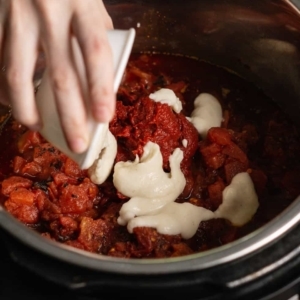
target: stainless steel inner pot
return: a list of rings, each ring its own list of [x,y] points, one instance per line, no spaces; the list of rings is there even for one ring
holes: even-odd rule
[[[196,57],[224,67],[254,83],[259,87],[284,109],[300,127],[300,63],[299,57],[300,41],[300,17],[296,7],[300,2],[262,0],[258,1],[240,0],[187,0],[183,1],[157,0],[148,0],[116,1],[104,1],[117,29],[136,28],[137,34],[134,50],[136,52],[145,51],[173,53]],[[227,245],[208,251],[183,257],[166,259],[122,259],[97,255],[61,245],[43,238],[14,219],[0,206],[0,226],[24,243],[50,256],[75,265],[101,271],[123,274],[167,274],[200,270],[214,266],[227,263],[262,249],[275,242],[300,222],[300,197],[298,197],[290,207],[265,226],[243,238]]]

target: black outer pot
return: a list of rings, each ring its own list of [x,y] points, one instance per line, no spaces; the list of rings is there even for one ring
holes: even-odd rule
[[[32,248],[25,245],[5,232],[1,231],[1,237],[11,257],[14,261],[34,274],[49,281],[49,286],[42,282],[38,282],[37,293],[42,287],[45,291],[52,286],[50,293],[58,297],[58,293],[68,298],[83,299],[111,299],[115,298],[122,299],[139,299],[145,296],[160,296],[166,299],[205,299],[209,300],[226,299],[248,299],[265,300],[269,299],[286,300],[298,294],[300,286],[300,224],[283,238],[271,246],[253,255],[237,260],[232,263],[196,272],[180,273],[167,276],[161,275],[148,276],[120,275],[94,271],[57,260],[41,253]],[[32,283],[32,275],[28,273],[28,282]],[[10,281],[5,284],[14,284]],[[33,280],[37,277],[33,276]]]
[[[298,289],[300,262],[300,224],[300,198],[292,206],[263,228],[241,240],[206,253],[174,260],[150,261],[117,260],[100,257],[58,246],[45,240],[19,223],[0,209],[0,225],[3,229],[1,234],[12,258],[21,265],[50,281],[69,289],[72,296],[74,292],[101,299],[111,299],[113,294],[119,298],[139,298],[143,295],[160,295],[167,299],[183,297],[190,299],[289,299]],[[287,1],[257,1],[235,0],[196,1],[192,0],[180,1],[160,1],[156,0],[116,1],[105,1],[117,29],[136,27],[138,33],[134,51],[153,51],[179,53],[199,57],[230,69],[258,85],[284,109],[296,123],[300,125],[299,113],[300,109],[300,18],[295,8]],[[294,1],[294,5],[300,7],[300,1]]]

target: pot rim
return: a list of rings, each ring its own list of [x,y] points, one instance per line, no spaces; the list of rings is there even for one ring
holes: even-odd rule
[[[149,275],[170,274],[203,270],[209,268],[228,263],[253,253],[273,243],[287,233],[300,222],[300,195],[293,203],[271,221],[255,231],[231,243],[209,250],[189,255],[172,258],[137,259],[131,258],[118,258],[95,254],[56,242],[43,237],[33,230],[27,227],[8,213],[0,205],[0,226],[23,243],[53,258],[78,266],[94,270],[118,274],[143,275]]]

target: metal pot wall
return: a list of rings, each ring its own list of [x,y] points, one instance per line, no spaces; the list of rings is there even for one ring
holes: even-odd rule
[[[299,54],[300,44],[300,17],[295,6],[300,6],[300,1],[294,1],[294,5],[289,1],[206,0],[164,1],[157,0],[113,1],[104,1],[117,29],[133,27],[138,31],[134,48],[135,52],[145,51],[175,53],[199,58],[224,67],[255,83],[287,112],[296,124],[300,124],[300,58]],[[187,287],[192,284],[199,287],[203,279],[203,274],[218,274],[217,268],[223,270],[231,265],[236,267],[272,248],[275,254],[277,246],[300,221],[300,198],[297,198],[290,207],[264,227],[237,241],[210,251],[178,258],[129,260],[101,256],[63,246],[43,238],[14,219],[0,207],[0,225],[5,231],[5,237],[15,258],[36,271],[35,264],[43,265],[49,273],[43,275],[54,281],[59,281],[53,270],[54,266],[67,266],[64,271],[60,270],[62,275],[68,268],[72,274],[88,274],[85,272],[96,272],[98,280],[94,281],[94,285],[107,286],[119,285],[128,286],[133,279],[143,288],[158,287],[158,281],[165,280],[164,289],[181,279],[182,287]],[[69,273],[64,278],[70,288],[83,287],[87,280],[75,280]],[[26,250],[20,251],[19,242],[26,245]],[[297,247],[297,243],[287,249],[280,246],[288,252]],[[215,285],[210,280],[210,289]]]

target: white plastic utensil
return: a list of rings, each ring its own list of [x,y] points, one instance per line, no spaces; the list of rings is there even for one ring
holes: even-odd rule
[[[71,151],[68,146],[63,133],[60,122],[53,93],[50,82],[48,71],[46,68],[42,80],[36,95],[36,101],[41,118],[42,118],[43,126],[40,132],[44,138],[79,164],[82,169],[86,169],[90,167],[98,156],[103,146],[103,144],[108,128],[108,124],[97,123],[93,120],[87,101],[86,102],[87,109],[89,114],[88,119],[88,123],[90,142],[88,149],[84,153],[78,154]],[[119,86],[132,48],[135,36],[135,32],[134,28],[129,30],[112,30],[107,32],[109,41],[113,52],[114,72],[114,91],[117,92]],[[86,74],[82,56],[77,40],[73,38],[72,43],[74,59],[76,64],[78,74],[80,78],[84,99],[88,100],[88,92],[87,87]],[[72,103],[70,103],[70,108],[72,111]]]

